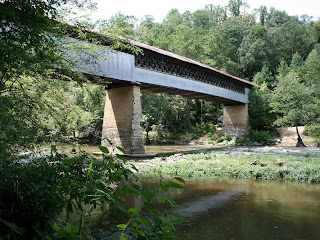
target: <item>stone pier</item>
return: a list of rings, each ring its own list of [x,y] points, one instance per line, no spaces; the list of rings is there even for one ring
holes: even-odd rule
[[[128,154],[138,154],[145,153],[142,131],[140,124],[142,112],[141,111],[140,90],[140,86],[132,85],[117,88],[107,89],[104,112],[102,135],[102,140],[101,144],[104,146],[111,147],[107,139],[108,139],[112,142],[113,146],[120,146],[124,148]]]
[[[232,136],[238,136],[236,137],[244,136],[248,136],[250,133],[249,119],[248,108],[248,104],[243,104],[239,105],[225,105],[223,111],[223,132],[229,133]]]

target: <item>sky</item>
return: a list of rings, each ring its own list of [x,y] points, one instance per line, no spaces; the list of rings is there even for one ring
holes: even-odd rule
[[[230,0],[162,0],[158,1],[146,0],[91,0],[97,3],[97,11],[91,14],[94,20],[103,19],[107,19],[119,12],[120,12],[126,15],[132,15],[139,19],[143,18],[146,15],[152,15],[155,21],[160,22],[166,17],[170,9],[177,8],[182,13],[188,10],[191,12],[204,8],[206,4],[226,6]],[[259,7],[264,4],[267,8],[274,7],[278,10],[283,10],[292,15],[299,15],[306,14],[315,17],[312,19],[317,20],[320,16],[320,0],[246,0],[245,2],[249,5],[251,10]]]

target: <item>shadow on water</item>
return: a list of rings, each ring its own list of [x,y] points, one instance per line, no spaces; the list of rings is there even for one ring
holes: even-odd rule
[[[170,196],[179,204],[187,205],[187,208],[177,209],[175,211],[187,217],[190,223],[189,225],[180,229],[181,233],[186,232],[191,235],[189,239],[202,239],[206,240],[217,239],[320,239],[320,230],[319,226],[320,218],[320,185],[292,183],[288,182],[264,182],[248,180],[194,179],[187,180],[185,189],[171,189]],[[155,180],[147,180],[143,182],[144,187],[151,188],[155,185]]]

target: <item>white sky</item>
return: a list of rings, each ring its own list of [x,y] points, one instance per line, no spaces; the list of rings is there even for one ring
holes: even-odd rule
[[[187,10],[193,12],[196,10],[204,8],[206,4],[226,6],[230,0],[159,0],[155,1],[149,0],[91,0],[97,3],[97,11],[91,14],[94,20],[103,19],[107,19],[119,12],[128,15],[132,15],[140,19],[147,15],[152,15],[157,22],[161,22],[166,16],[170,9],[177,8],[181,14]],[[306,14],[314,17],[313,20],[320,18],[320,0],[243,0],[249,5],[251,10],[259,7],[264,4],[267,8],[274,7],[278,10],[283,10],[292,15],[299,15]]]

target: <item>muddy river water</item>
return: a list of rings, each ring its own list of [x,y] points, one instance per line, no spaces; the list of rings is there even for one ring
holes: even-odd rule
[[[186,205],[188,208],[176,210],[180,213],[186,216],[189,221],[189,225],[182,228],[180,232],[190,234],[190,237],[183,237],[183,239],[209,240],[214,239],[307,239],[320,239],[320,185],[304,184],[285,182],[266,182],[247,180],[227,180],[209,179],[190,179],[186,181],[185,189],[174,189],[169,193],[177,203]],[[152,179],[145,179],[144,187],[152,188],[156,182]]]
[[[320,239],[320,185],[285,182],[266,182],[250,180],[227,180],[208,178],[186,179],[186,185],[184,189],[172,189],[169,195],[179,204],[185,204],[188,208],[176,210],[187,218],[190,224],[181,228],[179,234],[188,233],[190,237],[183,236],[182,239],[210,240],[215,239],[237,239],[241,240],[270,239],[303,239],[307,240]],[[233,154],[255,154],[259,153],[268,154],[280,153],[285,154],[320,153],[320,148],[299,148],[265,147],[226,147],[214,151]],[[206,149],[206,146],[192,146],[162,146],[146,147],[146,152],[174,152]],[[156,183],[155,178],[143,178],[142,185],[146,188],[155,188]],[[99,151],[97,146],[81,146],[82,150],[93,152]],[[74,146],[64,145],[59,147],[68,153]]]

